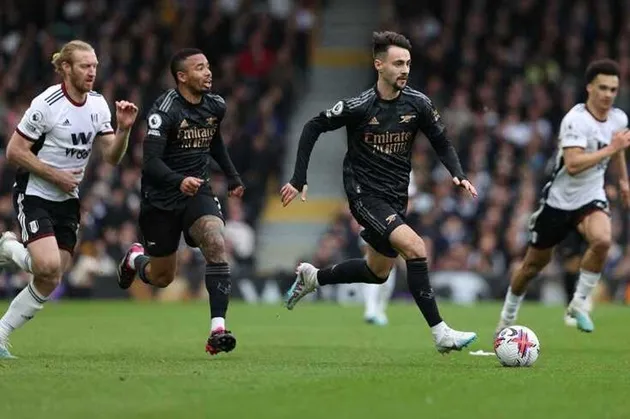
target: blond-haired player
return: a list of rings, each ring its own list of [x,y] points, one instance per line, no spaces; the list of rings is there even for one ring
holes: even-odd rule
[[[13,358],[8,349],[8,338],[11,333],[22,326],[38,312],[59,283],[62,275],[70,266],[80,223],[78,187],[81,181],[94,145],[99,143],[105,160],[113,165],[118,164],[126,152],[130,130],[136,118],[138,110],[134,104],[126,101],[116,101],[116,130],[112,129],[110,109],[104,97],[92,90],[96,78],[98,61],[92,45],[79,40],[74,40],[64,45],[53,57],[52,64],[64,81],[49,87],[33,99],[18,125],[8,144],[6,153],[8,161],[18,167],[14,189],[14,204],[21,232],[21,243],[12,232],[5,232],[0,239],[0,266],[13,264],[33,275],[33,280],[14,299],[0,321],[0,358]]]

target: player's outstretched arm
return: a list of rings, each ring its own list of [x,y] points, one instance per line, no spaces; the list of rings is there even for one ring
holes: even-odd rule
[[[228,181],[228,196],[242,197],[245,189],[244,185],[241,178],[230,157],[221,135],[220,130],[220,124],[218,125],[215,136],[212,141],[210,148],[210,153],[212,157],[217,163],[226,176]]]
[[[71,192],[77,188],[81,180],[82,169],[60,170],[54,168],[42,162],[31,150],[34,143],[33,141],[23,136],[16,131],[12,136],[7,146],[6,155],[9,162],[56,185],[62,190],[67,193]]]
[[[421,123],[421,130],[429,140],[438,157],[442,163],[450,173],[456,186],[463,188],[475,198],[477,197],[477,192],[475,188],[466,178],[458,155],[453,145],[446,135],[446,128],[438,112],[433,105],[432,102],[426,98],[418,99],[417,105],[419,110]]]
[[[116,101],[116,108],[117,129],[115,135],[112,131],[99,135],[103,144],[103,149],[104,159],[109,163],[113,165],[118,165],[125,154],[128,146],[128,142],[132,126],[137,116],[138,110],[135,104],[125,101]]]
[[[340,101],[331,108],[321,113],[307,122],[304,126],[300,137],[294,171],[291,180],[281,188],[280,194],[283,206],[286,206],[302,191],[302,201],[306,201],[307,177],[308,167],[313,148],[322,133],[335,130],[348,124],[352,115],[352,108],[348,107],[344,101]]]

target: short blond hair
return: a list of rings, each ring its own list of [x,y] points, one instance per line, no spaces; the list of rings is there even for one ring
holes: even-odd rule
[[[51,63],[52,63],[54,67],[56,72],[62,75],[64,75],[62,65],[64,61],[72,65],[72,56],[73,52],[78,50],[83,51],[94,51],[94,49],[89,43],[79,40],[72,40],[64,45],[61,50],[53,54]]]

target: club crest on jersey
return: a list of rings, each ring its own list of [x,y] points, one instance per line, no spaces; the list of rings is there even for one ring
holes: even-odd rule
[[[416,118],[416,115],[411,114],[409,115],[402,115],[401,114],[399,123],[409,123],[412,119]]]
[[[39,229],[39,225],[37,220],[36,220],[29,222],[29,229],[32,234],[36,234]]]
[[[217,118],[215,117],[208,117],[206,120],[207,124],[212,126],[216,124]]]

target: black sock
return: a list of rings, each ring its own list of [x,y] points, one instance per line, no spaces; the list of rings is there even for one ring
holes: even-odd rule
[[[372,283],[381,284],[386,282],[387,278],[382,279],[375,275],[369,268],[365,260],[363,259],[350,259],[327,268],[319,270],[317,275],[318,283],[322,285],[348,283]]]
[[[429,281],[427,261],[426,258],[419,258],[407,260],[407,277],[409,289],[416,303],[429,326],[432,327],[442,322],[432,288]]]
[[[144,283],[151,284],[149,279],[146,274],[146,267],[149,263],[150,259],[149,256],[143,255],[138,255],[134,261],[134,267],[136,271],[138,276]]]
[[[206,288],[209,294],[209,301],[211,314],[211,318],[220,317],[225,318],[228,307],[230,292],[231,294],[231,286],[230,269],[228,263],[208,263],[206,266],[206,271],[205,280]]]
[[[567,272],[565,270],[563,281],[564,279],[565,298],[566,296],[567,305],[570,303],[573,297],[579,277],[579,273]]]

